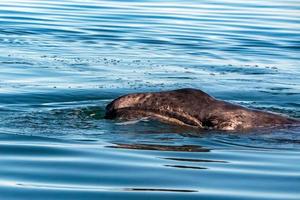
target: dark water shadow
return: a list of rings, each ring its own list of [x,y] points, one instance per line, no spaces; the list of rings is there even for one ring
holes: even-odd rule
[[[207,169],[209,168],[203,167],[190,166],[186,165],[163,165],[166,167],[170,167],[182,169],[199,169],[197,170],[201,169],[199,170]]]
[[[155,188],[126,188],[123,190],[128,191],[143,192],[181,192],[179,193],[184,192],[184,193],[191,192],[198,192],[197,190],[193,190],[181,189],[171,189]]]

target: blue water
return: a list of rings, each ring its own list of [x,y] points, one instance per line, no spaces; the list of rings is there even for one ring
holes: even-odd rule
[[[123,0],[100,1],[96,0],[0,0],[0,200],[17,199],[123,199],[269,199],[300,200],[300,128],[268,130],[235,133],[208,131],[193,131],[149,121],[142,121],[135,123],[122,123],[103,119],[105,105],[120,95],[132,92],[157,91],[189,87],[201,89],[218,98],[252,108],[280,113],[300,119],[300,1],[296,0],[243,1],[239,0],[170,1],[152,0],[135,1]]]

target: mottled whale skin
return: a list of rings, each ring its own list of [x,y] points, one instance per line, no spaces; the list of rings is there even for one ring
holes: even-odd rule
[[[267,112],[247,108],[227,102],[215,99],[201,90],[187,88],[175,90],[159,92],[137,93],[125,95],[114,100],[107,105],[105,117],[107,119],[117,119],[126,121],[147,118],[163,122],[196,128],[206,129],[225,130],[231,131],[267,127],[273,127],[286,125],[299,124],[298,120]]]

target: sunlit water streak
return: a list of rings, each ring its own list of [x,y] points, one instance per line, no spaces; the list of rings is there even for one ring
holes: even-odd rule
[[[199,88],[218,98],[249,107],[266,110],[300,118],[300,61],[300,4],[298,0],[242,1],[209,0],[201,1],[132,1],[26,0],[1,0],[0,6],[0,199],[146,199],[273,199],[300,199],[300,139],[299,128],[254,131],[245,133],[231,133],[188,130],[145,120],[129,123],[116,122],[103,119],[105,104],[122,94],[139,91],[156,91],[186,87]]]

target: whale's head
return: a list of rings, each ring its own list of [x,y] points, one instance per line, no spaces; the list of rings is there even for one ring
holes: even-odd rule
[[[149,104],[149,99],[152,101],[154,101],[153,96],[153,94],[149,93],[136,93],[134,94],[130,94],[121,96],[114,100],[106,106],[106,109],[105,118],[110,119],[112,119],[118,117],[117,113],[120,113],[120,111],[128,110],[141,109],[145,104],[147,101],[147,99]]]
[[[201,117],[205,116],[204,115],[205,107],[214,99],[208,95],[200,90],[190,89],[181,89],[177,90],[164,92],[138,93],[125,95],[118,98],[113,101],[106,106],[106,110],[105,119],[118,119],[125,120],[138,119],[143,117],[147,117],[161,121],[167,122],[175,124],[183,125],[195,127],[202,127]]]

